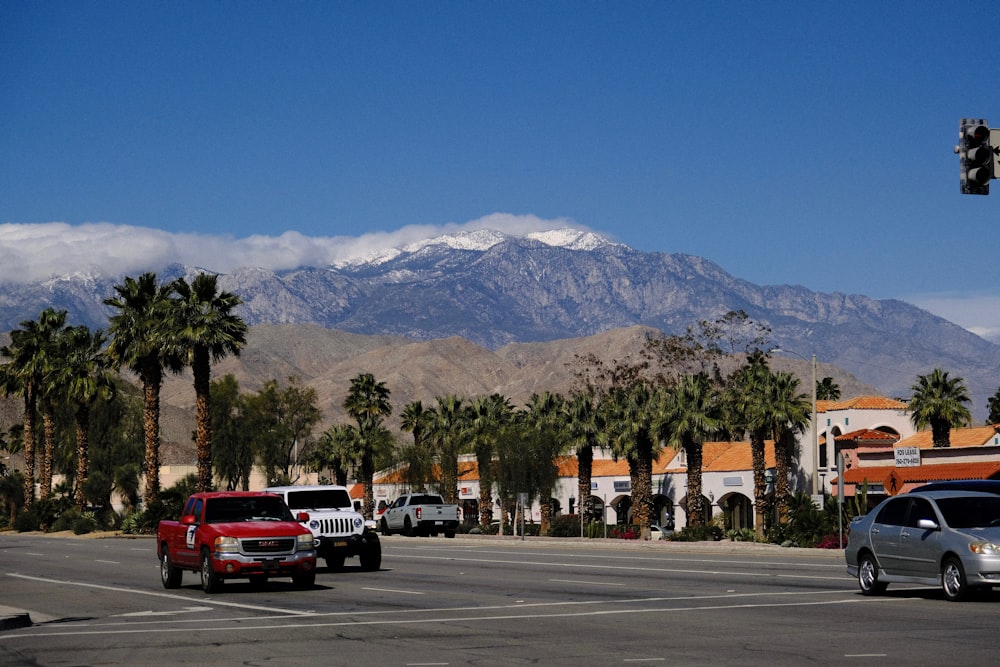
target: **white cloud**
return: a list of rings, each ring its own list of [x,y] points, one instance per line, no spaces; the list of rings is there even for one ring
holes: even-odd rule
[[[947,293],[936,293],[908,297],[904,300],[952,322],[987,340],[1000,344],[1000,295],[981,294],[973,295],[962,295]]]
[[[0,224],[0,282],[33,282],[75,273],[114,276],[158,269],[173,262],[220,272],[228,272],[241,267],[256,267],[278,270],[307,266],[325,266],[341,261],[369,256],[380,250],[397,247],[439,235],[489,228],[520,236],[530,233],[568,227],[583,228],[567,219],[546,220],[535,216],[495,213],[473,221],[439,225],[410,225],[393,231],[368,233],[359,237],[312,237],[290,230],[277,236],[255,235],[243,238],[224,235],[173,233],[155,229],[107,223],[68,224],[59,222]]]

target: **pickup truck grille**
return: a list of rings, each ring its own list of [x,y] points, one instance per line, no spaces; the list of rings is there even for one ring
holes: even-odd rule
[[[294,551],[296,544],[296,539],[293,537],[278,537],[274,538],[263,538],[241,539],[241,549],[242,553],[250,555],[257,554],[290,553]]]
[[[319,525],[319,532],[323,535],[349,535],[354,532],[351,518],[339,517],[341,518],[317,518]]]

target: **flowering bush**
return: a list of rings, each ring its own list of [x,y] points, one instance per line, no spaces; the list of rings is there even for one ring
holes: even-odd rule
[[[839,534],[827,534],[817,543],[815,548],[826,549],[840,549],[841,547]],[[846,537],[845,536],[844,543],[846,547]]]
[[[609,537],[618,539],[635,540],[639,539],[639,532],[637,528],[633,526],[621,527],[615,526],[611,528]]]

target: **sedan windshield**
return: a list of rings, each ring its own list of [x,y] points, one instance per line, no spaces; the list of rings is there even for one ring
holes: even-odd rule
[[[1000,526],[1000,496],[996,497],[965,497],[943,498],[936,501],[944,517],[946,523],[953,528],[979,528]]]

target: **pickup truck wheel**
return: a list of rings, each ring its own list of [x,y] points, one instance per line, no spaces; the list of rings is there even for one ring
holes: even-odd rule
[[[202,552],[200,573],[201,581],[201,586],[204,592],[210,594],[217,592],[221,589],[222,583],[222,579],[215,572],[212,567],[211,557],[208,550],[204,549]]]
[[[359,556],[360,565],[363,571],[379,571],[381,563],[381,546],[379,542],[370,542],[368,546]]]
[[[383,518],[380,523],[381,534],[384,536],[389,536],[391,533],[387,521]]]
[[[168,552],[164,546],[160,565],[161,579],[164,588],[169,589],[174,589],[179,587],[181,583],[183,571],[173,565]]]
[[[413,526],[409,517],[404,520],[404,532],[406,536],[411,537],[416,537],[417,533]]]
[[[307,573],[298,573],[293,575],[292,578],[293,583],[297,588],[304,589],[314,588],[316,575],[314,570]]]

